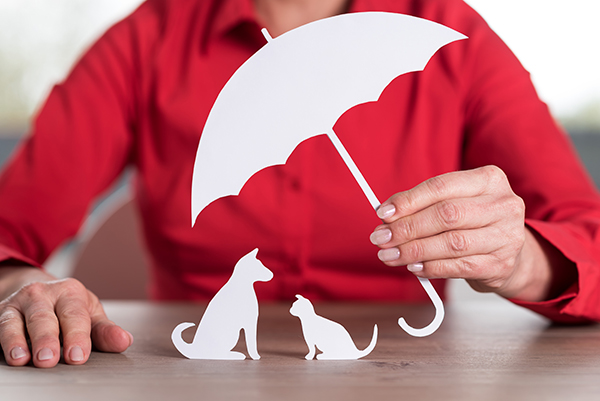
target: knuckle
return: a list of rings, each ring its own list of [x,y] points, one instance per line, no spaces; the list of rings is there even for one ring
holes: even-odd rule
[[[477,267],[475,263],[471,260],[467,258],[461,258],[457,260],[457,268],[461,277],[473,277],[475,271]]]
[[[452,252],[460,254],[465,252],[468,250],[469,246],[468,240],[464,234],[460,232],[453,231],[448,234],[448,239],[449,247]]]
[[[26,328],[32,342],[37,342],[44,339],[56,339],[59,334],[59,326],[58,319],[54,313],[45,309],[44,311],[36,311],[31,314],[26,316]]]
[[[101,306],[99,298],[92,292],[86,289],[87,295],[87,300],[89,301],[89,305],[93,307],[94,306]]]
[[[8,331],[14,331],[15,323],[18,323],[21,317],[20,312],[12,308],[6,307],[0,314],[0,334],[3,335]]]
[[[83,321],[89,321],[90,317],[88,311],[79,307],[74,306],[72,307],[67,307],[60,311],[60,318],[65,319]]]
[[[76,279],[72,278],[68,278],[60,281],[62,289],[62,294],[68,296],[80,296],[85,293],[86,289],[82,283]]]
[[[407,191],[402,193],[401,193],[393,199],[392,203],[396,209],[396,212],[401,215],[405,215],[415,208],[417,203],[417,200],[414,195],[413,191]]]
[[[434,261],[429,261],[425,263],[424,264],[424,268],[423,272],[425,277],[429,279],[441,278],[440,273],[441,275],[444,270],[444,266],[443,261],[437,260],[432,260]]]
[[[57,316],[53,310],[45,307],[41,307],[31,311],[27,314],[26,319],[27,326],[34,325],[38,322],[45,321],[43,322],[52,321],[57,321]]]
[[[34,300],[39,298],[44,297],[48,289],[48,284],[41,282],[33,282],[24,286],[19,292],[23,294],[26,298]]]
[[[501,276],[506,279],[509,276],[513,266],[515,265],[516,261],[517,260],[515,256],[510,256],[501,264],[500,268]]]
[[[518,217],[524,216],[525,212],[525,205],[524,200],[520,197],[516,195],[515,195],[510,198],[510,200],[508,206],[510,210],[514,212],[515,215],[520,216]]]
[[[497,186],[507,182],[507,177],[503,170],[497,166],[493,165],[488,165],[481,168],[481,171],[484,175],[485,179],[488,184],[488,187],[497,187]]]
[[[402,253],[408,258],[408,263],[416,262],[422,260],[424,254],[424,250],[422,245],[417,241],[413,241],[405,246]]]
[[[62,332],[63,342],[67,342],[80,341],[87,342],[90,337],[91,326],[89,327],[70,328],[69,330]]]
[[[426,181],[425,181],[428,188],[432,193],[442,195],[446,193],[448,188],[446,181],[443,177],[439,176],[435,176]]]
[[[398,240],[402,241],[402,242],[410,240],[415,238],[416,234],[416,228],[414,220],[410,218],[405,218],[396,222],[395,227],[394,233]]]
[[[497,166],[495,165],[486,165],[481,168],[481,170],[488,178],[497,180],[506,178],[506,176],[503,170]]]
[[[30,333],[31,339],[32,342],[42,346],[48,346],[51,348],[55,348],[53,346],[60,347],[60,342],[61,338],[59,338],[59,333],[51,331],[46,331],[44,332]]]
[[[439,218],[443,224],[447,227],[452,227],[456,225],[463,219],[462,212],[459,207],[455,204],[451,202],[447,201],[441,201],[437,207],[437,211]]]
[[[11,321],[16,319],[21,316],[20,312],[11,307],[5,307],[0,314],[0,325],[8,321]]]

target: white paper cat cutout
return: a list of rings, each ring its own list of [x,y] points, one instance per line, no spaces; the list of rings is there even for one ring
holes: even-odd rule
[[[256,258],[259,249],[255,249],[239,260],[235,266],[232,276],[213,298],[208,305],[197,329],[192,343],[185,342],[182,338],[182,332],[196,324],[186,322],[178,325],[173,331],[171,337],[173,344],[181,354],[190,359],[235,360],[242,360],[247,357],[241,352],[232,351],[239,339],[241,328],[244,332],[247,350],[251,358],[255,360],[261,359],[257,349],[257,341],[256,337],[259,308],[254,286],[256,281],[267,282],[273,278],[273,273]]]
[[[341,324],[317,315],[311,302],[301,295],[296,295],[297,300],[293,304],[290,310],[291,314],[299,318],[301,322],[303,334],[310,352],[304,358],[311,361],[315,356],[317,348],[323,353],[316,355],[317,360],[355,360],[367,356],[375,347],[377,341],[378,331],[377,325],[375,324],[372,338],[370,344],[362,351],[357,348],[348,332]]]

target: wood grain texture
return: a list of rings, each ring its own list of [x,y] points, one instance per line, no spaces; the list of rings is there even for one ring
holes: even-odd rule
[[[564,327],[550,325],[546,320],[503,300],[474,303],[458,303],[447,306],[447,316],[441,328],[430,337],[414,338],[403,332],[395,322],[402,315],[414,326],[426,325],[434,314],[430,305],[362,304],[315,304],[317,313],[344,324],[361,350],[369,343],[374,323],[379,324],[379,339],[375,350],[364,359],[356,361],[307,361],[303,359],[307,351],[302,335],[299,320],[287,313],[291,304],[261,304],[258,334],[258,348],[262,358],[258,361],[211,361],[187,360],[176,351],[170,340],[170,333],[177,324],[186,321],[199,322],[204,309],[203,305],[132,302],[104,302],[109,317],[134,334],[135,344],[123,354],[93,353],[87,365],[75,367],[62,364],[52,369],[42,370],[31,367],[13,368],[0,361],[0,400],[165,400],[188,399],[217,400],[362,400],[366,399],[451,400],[600,400],[600,325]],[[189,342],[194,332],[185,333]],[[238,348],[245,353],[243,342]]]

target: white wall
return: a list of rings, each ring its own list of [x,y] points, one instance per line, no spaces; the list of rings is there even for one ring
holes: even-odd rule
[[[555,114],[561,117],[567,117],[592,104],[600,102],[600,0],[465,0],[487,20],[490,25],[509,46],[529,71],[541,97],[547,102]]]

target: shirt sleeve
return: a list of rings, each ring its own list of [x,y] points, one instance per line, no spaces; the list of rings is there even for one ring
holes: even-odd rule
[[[577,155],[568,137],[553,119],[547,107],[538,97],[528,74],[508,48],[486,25],[469,39],[472,52],[463,75],[468,77],[466,111],[466,131],[463,168],[471,168],[490,164],[497,165],[506,173],[515,193],[524,199],[526,207],[526,224],[559,250],[578,267],[578,280],[556,299],[538,303],[517,303],[559,322],[599,321],[600,314],[600,196]]]
[[[30,133],[13,155],[0,179],[0,260],[5,264],[16,261],[33,265],[40,265],[56,247],[76,233],[94,199],[109,187],[133,158],[132,145],[135,140],[136,102],[137,92],[136,81],[139,69],[139,30],[134,19],[128,18],[111,28],[90,48],[76,65],[64,82],[54,87],[34,121]]]

